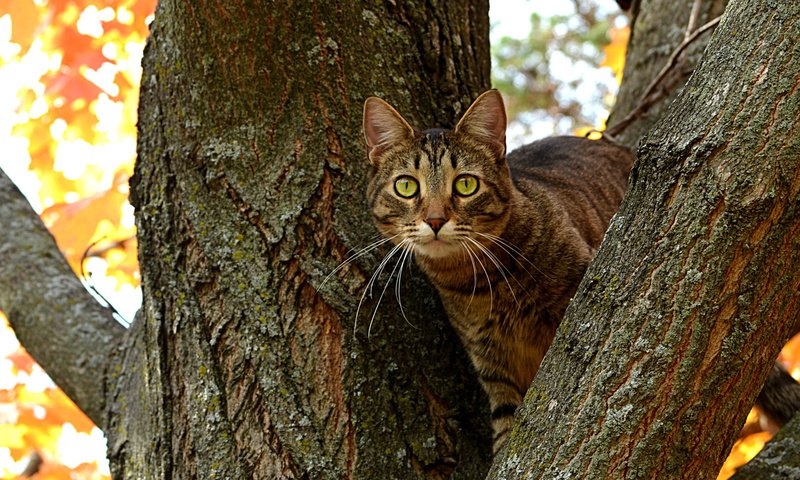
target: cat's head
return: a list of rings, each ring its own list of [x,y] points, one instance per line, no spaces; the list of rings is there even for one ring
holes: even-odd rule
[[[501,96],[495,89],[481,95],[471,106],[453,130],[432,129],[420,132],[416,130],[389,104],[375,97],[367,98],[364,107],[364,128],[368,157],[372,167],[368,190],[368,200],[375,223],[382,234],[397,244],[403,242],[418,255],[433,258],[462,256],[473,242],[488,243],[486,235],[500,235],[508,220],[509,202],[513,189],[505,157],[506,114]]]

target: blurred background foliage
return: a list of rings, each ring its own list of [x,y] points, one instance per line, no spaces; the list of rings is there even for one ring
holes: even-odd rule
[[[509,134],[512,145],[519,145],[548,135],[580,133],[590,128],[602,128],[614,101],[624,64],[624,56],[628,35],[628,18],[613,1],[598,2],[573,0],[573,2],[561,2],[550,16],[536,11],[530,13],[528,27],[506,35],[501,23],[495,23],[492,34],[493,83],[503,94],[512,125]]]

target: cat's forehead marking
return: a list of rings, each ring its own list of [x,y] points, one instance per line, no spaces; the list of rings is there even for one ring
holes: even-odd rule
[[[447,131],[442,129],[432,129],[421,132],[416,144],[416,150],[412,156],[414,167],[429,192],[441,192],[449,182],[448,164],[453,164],[450,148],[450,139],[446,136]]]
[[[448,160],[449,154],[449,142],[445,134],[447,130],[441,129],[430,129],[422,132],[422,137],[420,143],[420,149],[426,158],[432,170],[437,171],[441,166],[443,160]]]

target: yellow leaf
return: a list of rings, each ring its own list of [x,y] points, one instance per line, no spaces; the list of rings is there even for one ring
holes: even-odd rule
[[[127,196],[119,192],[115,185],[108,190],[104,191],[71,203],[56,204],[42,212],[42,218],[55,238],[59,248],[63,253],[76,273],[80,273],[80,262],[86,249],[95,239],[95,234],[101,221],[107,221],[113,224],[118,224],[122,214],[122,204],[127,200]]]
[[[617,83],[621,83],[625,59],[625,54],[630,32],[630,27],[626,26],[621,28],[614,27],[608,32],[611,39],[610,43],[604,47],[604,58],[599,66],[603,67],[610,67],[614,73]]]
[[[27,445],[24,439],[27,429],[24,425],[0,424],[0,446],[8,448],[12,450],[12,457],[16,460],[18,460],[24,456]],[[15,452],[21,455],[18,456],[13,455]]]
[[[737,468],[751,460],[763,447],[766,442],[772,437],[768,432],[760,432],[748,436],[739,440],[735,443],[716,480],[726,480],[733,476]]]

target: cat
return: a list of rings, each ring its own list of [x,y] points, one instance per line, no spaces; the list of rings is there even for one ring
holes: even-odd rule
[[[506,115],[502,97],[495,89],[479,95],[453,130],[434,129],[417,132],[391,105],[376,97],[367,98],[364,107],[364,130],[370,167],[367,195],[374,222],[384,237],[414,254],[417,264],[437,289],[449,319],[467,351],[490,402],[494,452],[502,446],[512,424],[514,412],[520,404],[554,336],[565,309],[601,241],[608,222],[623,198],[634,156],[630,150],[609,141],[563,136],[538,141],[506,154]]]
[[[563,314],[625,193],[634,152],[611,141],[562,136],[537,141],[506,154],[505,135],[507,121],[502,97],[495,89],[478,96],[453,130],[435,129],[418,132],[391,105],[376,97],[367,98],[364,107],[364,131],[370,168],[367,196],[375,225],[385,238],[368,249],[390,240],[413,257],[437,289],[449,319],[465,347],[490,402],[494,453],[503,445],[518,408],[553,338]],[[756,402],[771,430],[782,426],[800,409],[800,385],[776,362]]]

